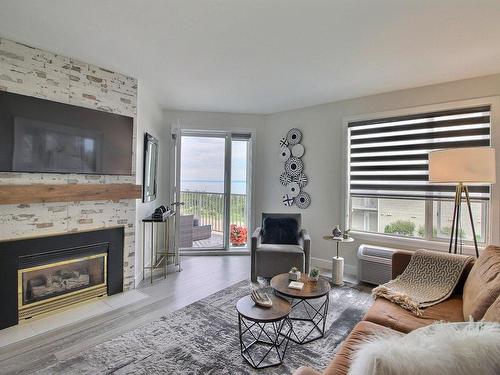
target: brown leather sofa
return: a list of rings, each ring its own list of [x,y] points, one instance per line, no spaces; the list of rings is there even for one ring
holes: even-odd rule
[[[466,268],[452,296],[443,302],[425,309],[422,317],[418,317],[383,298],[377,298],[362,320],[357,324],[340,347],[329,366],[322,373],[308,367],[301,367],[295,371],[293,375],[343,375],[348,373],[351,360],[357,346],[365,340],[368,336],[378,332],[385,331],[397,332],[402,335],[416,329],[433,323],[437,321],[462,322],[471,316],[476,320],[482,320],[500,322],[500,247],[490,246],[483,251],[478,259]],[[393,278],[401,274],[408,264],[413,252],[399,250],[392,256],[392,274]]]

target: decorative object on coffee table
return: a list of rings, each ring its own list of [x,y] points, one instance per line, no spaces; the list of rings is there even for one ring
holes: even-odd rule
[[[254,301],[256,305],[267,308],[272,307],[272,301],[267,293],[264,292],[260,290],[256,290],[252,291],[251,296],[251,297],[253,301]]]
[[[496,182],[495,165],[495,150],[490,147],[470,147],[466,148],[449,149],[434,151],[429,153],[429,182],[442,184],[451,183],[456,184],[454,207],[450,241],[449,246],[449,253],[452,253],[452,247],[454,247],[454,253],[457,254],[457,249],[460,226],[462,196],[465,195],[472,232],[472,236],[475,248],[476,257],[479,257],[477,241],[469,195],[469,188],[466,184],[493,184]]]
[[[291,310],[291,304],[286,300],[275,295],[269,295],[273,305],[269,308],[260,307],[256,305],[250,296],[246,296],[240,299],[237,303],[239,336],[241,355],[253,368],[258,369],[281,365],[283,361],[292,331],[292,324],[289,318]]]
[[[314,267],[314,269],[313,267],[309,273],[309,278],[313,281],[318,281],[320,272],[318,268]]]
[[[340,237],[336,237],[331,235],[326,235],[328,236],[323,236],[323,239],[329,241],[336,241],[336,256],[332,258],[332,283],[336,285],[343,285],[344,281],[343,282],[344,266],[344,258],[339,256],[339,247],[340,243],[351,243],[355,240],[351,237],[345,238],[341,235]]]
[[[299,280],[301,276],[301,272],[299,271],[297,267],[292,267],[292,268],[289,272],[289,280],[295,281]]]
[[[300,344],[305,344],[316,340],[324,336],[327,316],[328,312],[330,285],[325,279],[321,278],[316,281],[310,280],[307,275],[303,275],[299,281],[305,284],[301,290],[289,288],[288,273],[280,274],[272,278],[270,284],[277,295],[281,295],[291,299],[292,307],[292,312],[289,318],[293,321],[301,322],[296,324],[312,326],[306,333],[299,336],[298,331],[294,325],[290,338],[294,342]]]

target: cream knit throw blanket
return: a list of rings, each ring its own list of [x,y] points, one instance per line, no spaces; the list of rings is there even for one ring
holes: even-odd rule
[[[422,308],[434,305],[443,301],[451,295],[468,263],[473,259],[471,256],[460,255],[434,251],[424,250],[417,250],[412,256],[410,261],[404,272],[395,279],[388,282],[377,287],[372,290],[372,294],[376,297],[383,297],[399,305],[403,308],[412,312],[419,317],[423,315]]]

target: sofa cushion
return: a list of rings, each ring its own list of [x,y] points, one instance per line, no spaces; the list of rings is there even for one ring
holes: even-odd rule
[[[463,291],[463,316],[464,320],[468,320],[470,315],[475,320],[480,320],[484,315],[487,309],[490,307],[500,294],[500,247],[494,246],[488,246],[480,255],[474,264],[465,283]]]
[[[500,295],[495,301],[488,309],[484,315],[482,320],[484,321],[495,322],[499,322],[500,324]]]
[[[273,244],[280,244],[297,245],[299,242],[299,234],[300,230],[298,222],[295,218],[280,218],[266,217],[263,222],[262,243]]]
[[[382,333],[393,333],[399,335],[403,335],[386,327],[366,321],[361,321],[356,325],[343,343],[342,343],[333,360],[324,372],[323,375],[344,375],[348,373],[353,354],[357,349],[357,347],[367,339],[371,335]]]
[[[404,333],[407,333],[416,329],[433,323],[437,321],[454,322],[459,322],[463,321],[462,308],[462,301],[461,296],[454,295],[446,300],[436,305],[422,309],[423,316],[419,317],[410,312],[383,298],[378,298],[370,308],[366,314],[364,320],[379,324]]]

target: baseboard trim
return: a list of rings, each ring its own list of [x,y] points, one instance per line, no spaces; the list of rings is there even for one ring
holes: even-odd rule
[[[311,257],[311,264],[316,267],[325,269],[330,270],[332,269],[332,262],[331,258],[330,260],[319,258]],[[344,272],[347,274],[353,275],[357,275],[357,267],[349,264],[344,264]]]
[[[180,256],[226,256],[231,255],[246,256],[250,255],[250,251],[248,250],[202,250],[198,251],[194,250],[181,250],[180,252]]]

